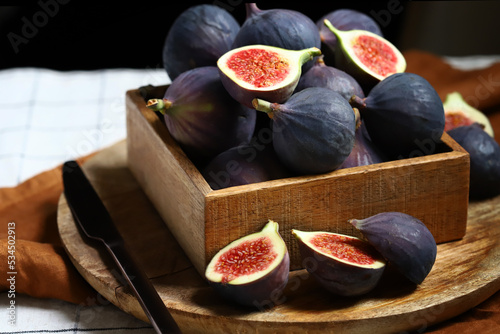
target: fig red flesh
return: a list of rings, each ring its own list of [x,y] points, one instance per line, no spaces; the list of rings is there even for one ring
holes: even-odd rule
[[[363,265],[369,265],[375,263],[375,260],[371,254],[369,249],[363,241],[340,235],[330,234],[325,233],[323,234],[318,234],[309,241],[320,250],[340,259],[350,262]]]
[[[284,49],[267,45],[250,45],[227,51],[217,62],[221,80],[228,93],[238,102],[252,109],[252,99],[258,98],[280,103],[284,102],[293,94],[302,73],[302,65],[322,53],[319,48],[311,48],[299,50]]]
[[[235,75],[240,79],[259,88],[264,87],[268,87],[284,80],[289,73],[290,69],[288,60],[278,54],[278,53],[262,49],[250,49],[248,50],[243,50],[232,55],[228,60],[227,64],[230,69],[234,71]]]
[[[262,237],[255,240],[250,240],[236,246],[220,257],[219,261],[214,269],[214,271],[223,275],[222,283],[227,283],[239,276],[253,274],[259,271],[266,270],[278,255],[272,248],[271,240],[267,237]]]
[[[309,273],[327,290],[335,294],[346,296],[355,296],[364,294],[374,289],[380,280],[385,268],[385,262],[381,256],[376,252],[374,248],[364,241],[355,237],[329,232],[314,231],[308,232],[296,230],[292,230],[292,234],[296,237],[299,243],[299,247],[304,266]]]
[[[371,36],[363,35],[358,37],[353,45],[353,49],[355,54],[363,63],[366,66],[371,70],[379,74],[384,77],[397,72],[396,64],[398,59],[393,49],[386,44]],[[372,50],[378,50],[375,52]]]
[[[205,275],[208,282],[222,297],[240,304],[260,308],[271,307],[283,300],[282,293],[288,281],[290,266],[290,259],[286,245],[278,231],[278,223],[270,220],[261,231],[240,238],[232,242],[218,252],[212,259],[206,268]]]

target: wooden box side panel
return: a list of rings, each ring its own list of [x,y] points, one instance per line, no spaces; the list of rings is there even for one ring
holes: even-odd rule
[[[126,106],[127,112],[127,139],[128,161],[130,169],[146,194],[194,265],[198,267],[204,266],[205,259],[204,210],[205,195],[210,189],[207,184],[203,189],[204,184],[197,178],[202,177],[181,150],[153,111],[148,109],[137,90],[127,92]]]
[[[438,155],[441,157],[412,159],[412,163],[406,165],[402,162],[387,163],[351,171],[346,170],[335,172],[324,178],[285,183],[271,183],[272,186],[243,191],[227,189],[223,192],[217,191],[208,195],[206,210],[206,252],[209,260],[218,250],[239,237],[260,230],[269,218],[280,223],[280,232],[290,251],[292,268],[302,268],[297,243],[291,234],[291,229],[315,231],[330,231],[352,235],[361,236],[346,220],[353,218],[364,218],[385,211],[402,211],[421,219],[430,229],[438,243],[459,239],[465,235],[468,203],[468,156],[460,152],[451,152]]]

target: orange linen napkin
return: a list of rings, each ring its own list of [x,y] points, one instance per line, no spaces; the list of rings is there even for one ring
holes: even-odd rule
[[[58,200],[63,190],[62,179],[62,168],[59,166],[29,179],[16,187],[0,189],[0,291],[12,291],[42,298],[54,298],[80,304],[91,305],[98,299],[95,291],[80,275],[70,261],[62,245],[59,235],[56,222]],[[87,156],[76,160],[82,163],[91,156]],[[9,226],[12,232],[9,239]]]
[[[15,285],[16,293],[22,293],[41,298],[56,298],[75,303],[89,304],[95,301],[97,293],[86,283],[74,268],[64,251],[58,234],[56,222],[57,203],[62,191],[61,165],[54,169],[40,174],[13,188],[4,188],[0,190],[0,291],[9,291],[8,271],[7,234],[9,222],[15,222],[16,244],[16,278]],[[408,64],[407,71],[419,74],[425,78],[435,87],[443,100],[449,92],[458,91],[470,102],[474,102],[474,106],[487,114],[491,121],[498,141],[500,134],[500,62],[484,69],[465,71],[455,69],[433,54],[413,50],[405,53]],[[448,333],[459,331],[463,333],[490,333],[492,328],[496,332],[500,327],[500,292],[480,305],[460,316],[433,328],[435,333]],[[83,162],[89,157],[83,157],[78,162]]]

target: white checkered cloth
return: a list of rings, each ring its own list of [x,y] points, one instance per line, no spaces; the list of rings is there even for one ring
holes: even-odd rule
[[[146,69],[142,70],[120,69],[60,72],[36,68],[0,70],[0,187],[11,187],[43,171],[54,167],[67,160],[76,158],[106,147],[126,137],[125,116],[125,92],[147,84],[158,85],[168,84],[170,80],[163,69]],[[20,295],[16,297],[16,326],[8,325],[8,300],[6,292],[0,296],[0,333],[109,333],[128,333],[139,334],[154,333],[153,329],[147,324],[130,316],[111,304],[95,307],[84,307],[57,300],[43,300]],[[454,66],[461,69],[468,69],[484,67],[500,60],[500,56],[445,58]]]
[[[37,68],[17,68],[0,71],[0,187],[12,187],[41,172],[52,168],[67,160],[80,157],[111,145],[126,138],[125,91],[149,84],[158,85],[168,84],[170,80],[163,69],[114,69],[90,71],[76,71],[62,72]],[[0,293],[0,333],[118,333],[149,334],[154,332],[150,325],[127,314],[111,304],[95,307],[85,307],[58,300],[37,299],[28,296],[16,295],[16,324],[13,326],[8,323],[8,300],[7,293]]]

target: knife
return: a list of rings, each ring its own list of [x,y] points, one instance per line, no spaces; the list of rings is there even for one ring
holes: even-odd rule
[[[62,171],[65,198],[75,220],[87,236],[102,243],[111,255],[130,286],[157,333],[180,333],[180,330],[161,298],[136,260],[130,253],[124,240],[116,228],[108,211],[91,184],[76,161],[71,160],[64,163]]]

